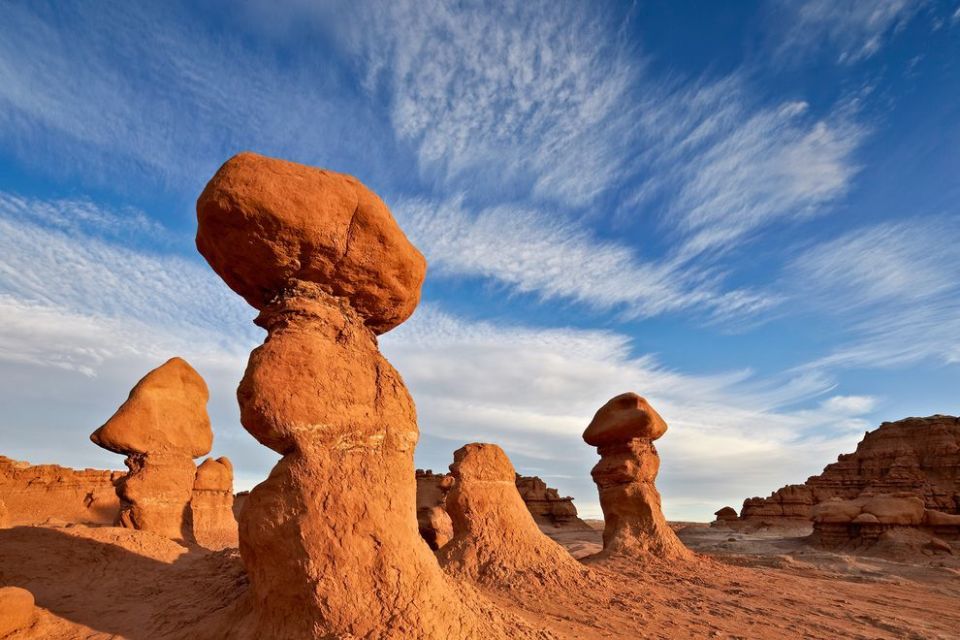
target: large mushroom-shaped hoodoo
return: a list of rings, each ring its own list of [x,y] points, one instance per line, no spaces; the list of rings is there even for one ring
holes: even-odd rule
[[[119,524],[125,527],[154,532],[172,539],[192,540],[189,508],[196,470],[193,459],[208,453],[212,446],[213,434],[206,408],[209,395],[204,379],[184,360],[175,357],[145,375],[131,391],[128,398],[108,421],[91,435],[91,441],[108,450],[126,455],[125,463],[130,471],[117,482],[117,493],[121,502]]]
[[[599,409],[583,434],[583,440],[597,448],[601,459],[591,472],[598,489],[605,522],[603,537],[604,548],[601,554],[606,557],[621,555],[651,556],[667,559],[692,558],[692,553],[682,544],[663,516],[660,496],[655,486],[660,460],[653,442],[667,432],[667,424],[645,399],[634,393],[624,393],[612,399]]]
[[[265,343],[253,351],[238,390],[242,426],[263,444],[283,455],[268,478],[250,492],[240,516],[240,550],[252,587],[256,635],[277,640],[338,637],[379,638],[526,638],[526,628],[444,574],[417,529],[413,451],[418,438],[415,408],[400,376],[379,352],[376,337],[406,320],[417,306],[426,268],[425,260],[405,236],[382,201],[354,177],[243,152],[224,163],[198,199],[198,250],[228,285],[261,312],[255,322],[268,331]]]
[[[482,584],[503,588],[526,587],[552,587],[573,588],[584,585],[590,571],[558,544],[542,533],[527,508],[516,486],[516,473],[508,457],[501,448],[493,444],[473,443],[456,450],[450,469],[455,481],[446,498],[446,508],[453,522],[453,539],[439,550],[440,561],[446,569]]]

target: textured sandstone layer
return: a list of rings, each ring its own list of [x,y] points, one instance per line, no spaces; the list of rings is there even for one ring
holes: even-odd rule
[[[238,524],[233,512],[233,468],[229,458],[221,457],[217,459],[209,458],[197,467],[190,504],[192,516],[193,537],[197,544],[212,550],[238,547]]]
[[[445,508],[446,495],[453,483],[453,477],[449,475],[434,474],[431,470],[417,469],[415,473],[417,505],[417,517],[420,534],[432,550],[437,550],[449,541],[453,535],[453,524]]]
[[[431,547],[436,550],[448,541],[452,535],[452,524],[445,510],[446,493],[453,484],[453,478],[448,474],[437,474],[430,470],[416,469],[417,491],[417,514],[421,534]],[[544,481],[535,476],[522,476],[517,474],[515,478],[516,487],[527,508],[538,525],[565,528],[577,528],[589,530],[589,526],[579,518],[572,497],[560,497],[556,489],[548,487]]]
[[[30,591],[20,588],[12,587],[0,587],[0,637],[4,637],[15,632],[29,627],[33,621],[35,608],[34,598]]]
[[[116,494],[115,483],[123,476],[123,472],[90,469],[76,470],[55,465],[32,465],[0,456],[0,526],[32,526],[46,523],[63,524],[114,524],[119,514],[120,502]]]
[[[721,526],[738,520],[738,515],[736,510],[730,506],[726,506],[715,512],[715,519],[711,524],[711,526]]]
[[[518,490],[525,504],[537,523],[557,527],[570,527],[589,528],[579,517],[572,497],[561,497],[556,489],[548,487],[544,481],[536,476],[522,476],[518,474],[515,481]]]
[[[813,509],[814,532],[811,540],[815,543],[828,548],[853,544],[859,546],[875,543],[882,535],[894,529],[902,530],[907,529],[919,531],[949,539],[960,537],[960,515],[952,515],[925,508],[923,499],[912,493],[864,496],[850,500],[832,498],[815,505]]]
[[[255,322],[269,332],[263,345],[253,351],[238,391],[242,424],[258,441],[284,455],[266,480],[250,492],[240,514],[240,551],[249,576],[255,620],[252,636],[285,639],[342,637],[383,638],[524,638],[526,628],[445,575],[417,529],[413,450],[419,436],[414,405],[398,373],[379,352],[376,336],[406,320],[417,304],[426,266],[423,257],[408,241],[381,200],[353,177],[243,152],[230,160],[217,172],[198,200],[197,248],[224,281],[261,312]]]
[[[585,442],[598,448],[601,459],[591,473],[597,485],[605,522],[603,555],[650,555],[667,559],[690,559],[693,555],[680,541],[663,516],[660,497],[655,485],[660,460],[653,442],[667,432],[667,425],[645,399],[634,393],[626,393],[615,397],[599,409],[583,435]]]
[[[125,463],[130,472],[117,482],[117,493],[121,501],[119,524],[126,527],[155,532],[170,538],[190,540],[192,536],[189,507],[196,470],[192,459],[210,452],[213,435],[206,409],[209,394],[205,383],[198,373],[182,358],[172,358],[143,377],[131,391],[127,400],[108,421],[91,435],[91,440],[101,447],[127,456]]]
[[[497,445],[473,443],[456,450],[450,470],[455,481],[447,496],[446,506],[453,523],[454,538],[438,552],[441,564],[450,571],[483,584],[509,588],[517,586],[553,586],[572,588],[582,584],[589,571],[571,556],[565,549],[542,533],[521,498],[515,483],[516,474],[506,454]]]
[[[809,521],[813,518],[813,506],[832,498],[848,500],[871,494],[911,493],[920,497],[928,509],[954,514],[960,513],[960,418],[940,415],[923,418],[909,418],[895,422],[884,423],[877,429],[866,434],[853,453],[840,455],[837,462],[827,466],[821,475],[811,477],[803,485],[789,485],[778,490],[767,498],[750,498],[745,501],[740,515],[742,519],[771,522],[795,520]]]

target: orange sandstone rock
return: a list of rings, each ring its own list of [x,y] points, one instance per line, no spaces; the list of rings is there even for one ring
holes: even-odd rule
[[[508,588],[519,586],[545,585],[571,588],[583,582],[589,571],[559,545],[541,532],[516,489],[514,468],[501,448],[492,444],[472,443],[457,450],[450,468],[455,481],[447,497],[447,509],[453,522],[453,539],[439,550],[440,563],[448,570],[483,584]]]
[[[237,521],[233,513],[233,468],[229,458],[221,457],[217,459],[208,458],[197,468],[190,505],[192,516],[193,537],[198,544],[211,550],[219,550],[238,546],[238,530]]]
[[[0,637],[4,637],[17,631],[25,629],[33,623],[35,605],[34,598],[30,591],[17,587],[0,587]]]
[[[103,448],[128,455],[125,461],[130,473],[117,481],[117,493],[121,501],[119,524],[126,527],[155,532],[173,539],[188,539],[192,537],[188,511],[196,470],[192,459],[210,452],[213,435],[206,409],[209,394],[203,379],[187,362],[179,358],[173,358],[146,375],[132,390],[128,399],[106,423],[91,435],[91,440]]]
[[[652,441],[666,433],[667,425],[645,399],[634,393],[625,393],[610,400],[598,411],[583,434],[584,441],[598,448],[601,459],[591,472],[598,487],[601,506],[605,519],[603,555],[649,555],[669,559],[691,558],[692,554],[680,541],[667,523],[662,513],[660,496],[655,487],[655,481],[659,468],[659,457]]]
[[[453,524],[445,509],[446,494],[453,485],[453,477],[448,475],[435,474],[430,470],[417,469],[415,473],[416,484],[417,514],[418,525],[420,533],[431,549],[436,550],[446,544],[453,537]]]
[[[382,202],[355,178],[244,152],[223,165],[199,197],[197,248],[226,283],[261,312],[255,322],[269,332],[264,344],[253,351],[238,393],[242,424],[258,441],[284,455],[266,480],[251,491],[240,514],[240,551],[250,579],[254,619],[253,636],[278,640],[314,638],[531,638],[529,628],[447,577],[418,533],[413,456],[418,434],[414,405],[399,375],[378,351],[376,336],[408,318],[419,299],[426,261],[405,237]]]
[[[93,442],[108,450],[124,455],[170,453],[196,458],[208,454],[212,446],[213,435],[206,409],[209,394],[205,383],[198,373],[183,359],[175,357],[145,375],[131,391],[128,398],[108,421],[91,435]]]
[[[417,306],[427,265],[423,257],[407,239],[380,198],[352,176],[249,153],[241,153],[228,160],[207,185],[196,204],[201,227],[196,246],[217,273],[254,308],[263,309],[292,282],[313,282],[331,295],[344,299],[374,333],[381,334],[405,321]]]
[[[841,454],[836,462],[826,466],[820,475],[810,477],[803,485],[787,485],[765,498],[754,497],[744,500],[741,519],[771,523],[812,520],[815,505],[833,498],[848,500],[855,499],[864,494],[891,494],[909,492],[922,498],[925,508],[960,515],[960,418],[946,415],[934,415],[923,418],[908,418],[894,422],[886,422],[866,434],[853,453]]]
[[[74,469],[53,465],[34,465],[0,456],[0,494],[5,505],[7,514],[7,526],[33,526],[56,522],[71,524],[107,525],[116,523],[121,505],[114,485],[124,474],[119,471],[88,469]],[[0,515],[0,527],[4,526]]]

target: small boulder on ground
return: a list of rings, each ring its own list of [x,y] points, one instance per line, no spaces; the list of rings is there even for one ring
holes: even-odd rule
[[[27,628],[33,623],[35,607],[34,597],[30,591],[17,587],[16,586],[0,587],[0,638]]]

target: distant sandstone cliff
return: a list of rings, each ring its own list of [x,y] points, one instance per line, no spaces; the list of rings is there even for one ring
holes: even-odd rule
[[[34,465],[0,456],[0,499],[3,503],[6,511],[4,526],[33,526],[46,523],[63,524],[75,523],[112,525],[118,516],[120,505],[113,483],[123,476],[125,472],[93,469],[76,470],[55,465]]]
[[[922,499],[924,508],[948,514],[960,514],[960,417],[935,415],[924,418],[908,418],[894,422],[883,423],[879,428],[866,434],[853,453],[840,455],[837,462],[827,466],[822,474],[811,477],[803,484],[785,486],[766,498],[755,497],[745,500],[740,516],[742,520],[775,522],[808,521],[814,517],[814,506],[831,499],[853,500],[865,495],[898,494],[913,494]]]

